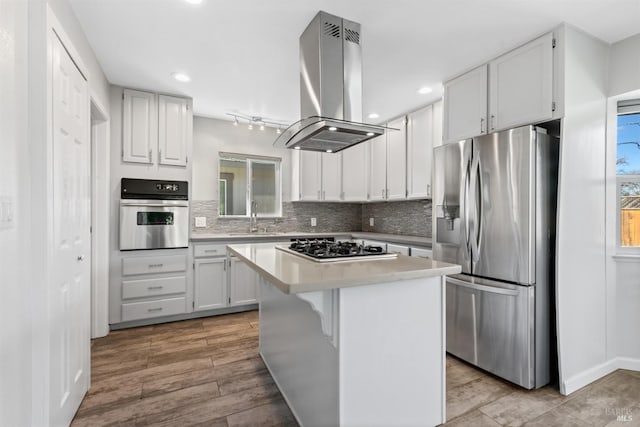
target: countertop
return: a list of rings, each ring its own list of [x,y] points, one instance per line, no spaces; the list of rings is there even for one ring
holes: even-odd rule
[[[335,232],[331,233],[325,232],[318,233],[300,232],[278,232],[268,233],[212,233],[210,234],[198,233],[191,234],[191,242],[233,242],[262,241],[271,241],[278,240],[287,241],[292,238],[323,237],[347,238],[360,239],[377,240],[386,242],[431,248],[431,238],[414,236],[400,235],[369,232]]]
[[[228,250],[247,262],[255,270],[271,283],[287,294],[318,291],[373,284],[394,282],[396,281],[456,274],[461,273],[461,266],[429,259],[399,255],[392,259],[383,259],[321,263],[305,259],[297,255],[284,252],[276,248],[277,243],[254,243],[252,244],[234,244],[227,246]]]

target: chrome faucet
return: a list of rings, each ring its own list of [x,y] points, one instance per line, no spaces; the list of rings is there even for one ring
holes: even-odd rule
[[[256,232],[258,231],[257,218],[257,204],[255,201],[251,201],[250,222],[250,227],[249,232],[251,233]]]

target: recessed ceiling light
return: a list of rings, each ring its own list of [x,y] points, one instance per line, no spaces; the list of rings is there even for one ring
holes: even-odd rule
[[[379,118],[379,114],[375,113],[370,113],[368,116],[368,118],[373,119]]]
[[[192,79],[186,74],[178,72],[176,72],[171,75],[174,79],[180,82],[188,82]]]
[[[300,150],[300,147],[299,146],[295,146],[294,149],[296,150]]]
[[[264,132],[265,128],[264,124],[261,124],[259,128],[262,132],[263,130]]]
[[[334,152],[330,149],[327,149],[326,151],[327,153],[331,153]]]
[[[432,89],[429,87],[423,87],[418,90],[419,95],[420,94],[427,94],[432,92]]]
[[[193,5],[197,5],[201,4],[203,0],[183,0],[186,2]]]
[[[369,132],[365,135],[369,136],[373,136],[375,134],[373,132]]]
[[[333,127],[329,127],[328,130],[331,131],[336,131],[337,129],[338,128],[331,126]]]

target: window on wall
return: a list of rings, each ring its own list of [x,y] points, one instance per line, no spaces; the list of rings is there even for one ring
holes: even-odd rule
[[[281,175],[280,171],[281,159],[270,157],[220,152],[219,157],[219,180],[218,185],[219,191],[218,216],[243,217],[249,217],[253,212],[252,206],[259,217],[277,217],[282,215],[281,200]]]
[[[617,193],[619,218],[618,223],[618,243],[621,248],[640,248],[640,99],[618,102],[617,131],[617,154],[616,159]]]

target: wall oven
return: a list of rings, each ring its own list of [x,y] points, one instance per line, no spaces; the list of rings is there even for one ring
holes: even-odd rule
[[[188,182],[184,181],[170,181],[122,178],[121,183],[120,218],[120,250],[164,249],[188,247],[189,219]]]

